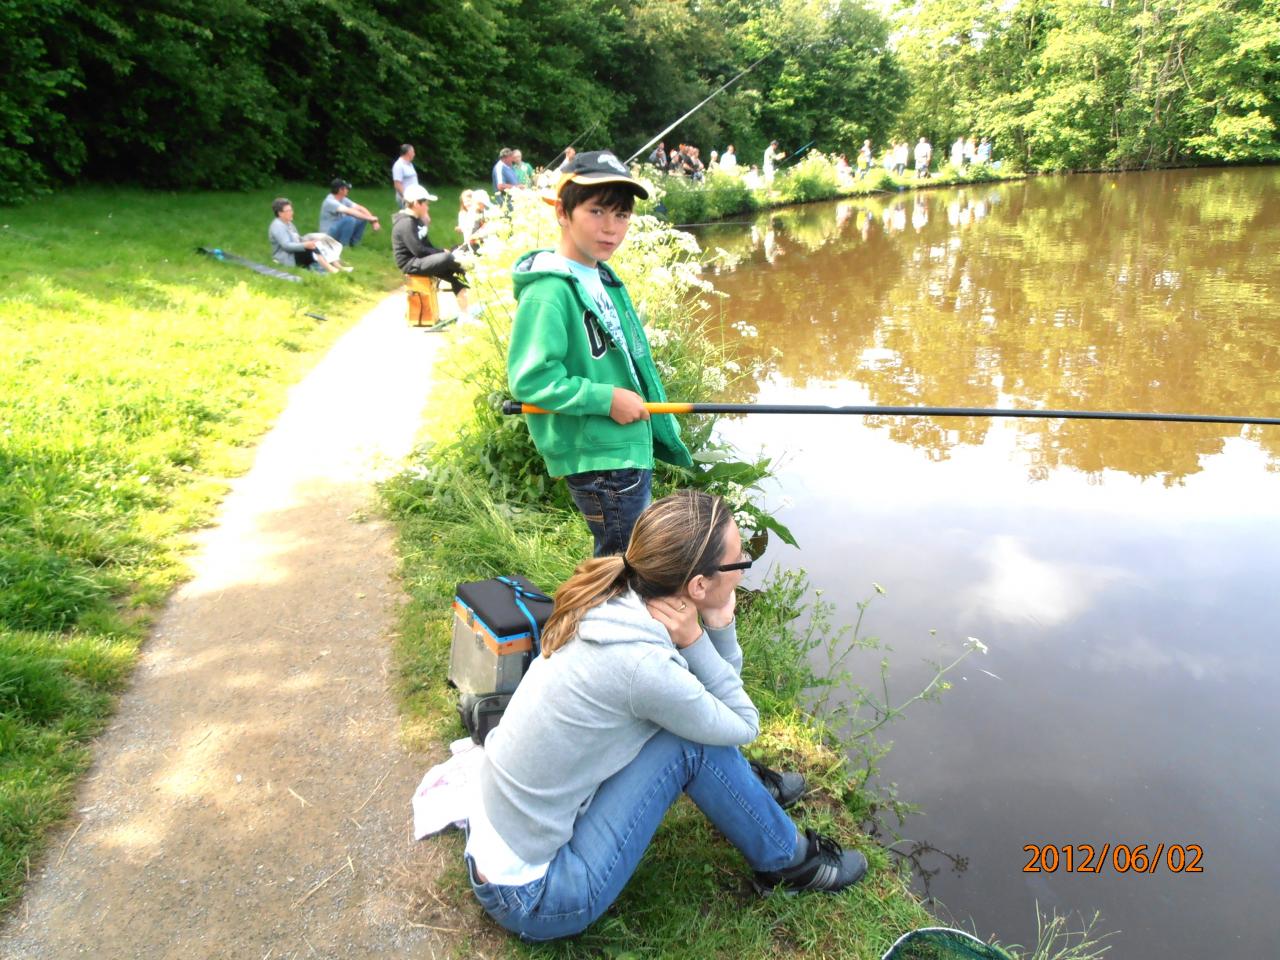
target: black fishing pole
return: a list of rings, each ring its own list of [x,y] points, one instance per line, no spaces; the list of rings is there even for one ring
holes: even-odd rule
[[[581,133],[554,157],[552,162],[542,169],[549,169],[557,163],[566,153],[569,148],[576,146],[578,142],[593,132],[595,128],[599,126],[601,121],[597,120],[594,124]]]
[[[670,132],[695,113],[712,99],[739,79],[747,74],[771,54],[766,54],[736,75],[640,148],[624,162],[629,165],[638,157],[661,140]]]
[[[672,224],[677,229],[706,226],[751,225],[757,222],[744,220],[736,221],[718,220],[716,221],[709,221],[690,223]]]
[[[983,417],[1214,423],[1223,424],[1280,426],[1280,418],[1170,413],[1089,411],[907,406],[840,406],[788,404],[648,402],[643,405],[651,413],[686,414],[780,414],[884,416]],[[508,399],[502,403],[502,414],[549,414],[554,412]]]
[[[778,170],[795,160],[817,141],[812,139],[796,151],[787,156],[777,167]]]

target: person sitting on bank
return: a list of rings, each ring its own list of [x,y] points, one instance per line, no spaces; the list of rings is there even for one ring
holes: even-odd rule
[[[338,273],[340,268],[328,262],[319,249],[316,241],[302,238],[293,222],[293,206],[287,198],[280,197],[274,200],[272,206],[275,217],[269,227],[268,235],[272,248],[272,257],[274,261],[286,266],[308,267],[319,272]]]
[[[453,251],[432,246],[428,234],[430,224],[429,203],[438,199],[420,185],[413,185],[404,191],[406,207],[393,216],[392,249],[396,264],[403,274],[434,277],[448,284],[455,296],[461,317],[473,318],[474,314],[470,307],[463,263]]]
[[[799,829],[780,804],[803,796],[803,777],[753,767],[737,748],[757,737],[759,716],[741,681],[742,654],[735,632],[736,586],[749,565],[731,510],[721,498],[688,489],[657,500],[639,517],[625,553],[586,560],[556,592],[553,612],[542,632],[541,649],[510,700],[502,721],[487,737],[479,774],[480,800],[470,814],[465,860],[475,897],[494,921],[529,942],[574,936],[600,917],[615,901],[639,865],[668,808],[684,793],[746,859],[758,890],[840,892],[866,873],[866,857],[817,832]],[[778,782],[789,776],[800,788],[782,795]]]
[[[487,194],[482,190],[462,190],[456,230],[462,235],[463,246],[476,253],[485,236],[492,232],[494,225],[485,221],[490,212],[491,206]]]
[[[367,225],[371,222],[375,231],[381,230],[379,218],[366,208],[350,199],[349,194],[351,184],[342,178],[332,180],[330,193],[322,201],[319,220],[319,232],[328,235],[346,247],[354,247],[359,245]]]

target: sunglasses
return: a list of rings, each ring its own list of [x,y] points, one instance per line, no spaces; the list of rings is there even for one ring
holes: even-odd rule
[[[753,559],[748,559],[737,562],[721,565],[716,568],[718,572],[728,572],[740,570],[746,570],[751,568],[753,564]]]

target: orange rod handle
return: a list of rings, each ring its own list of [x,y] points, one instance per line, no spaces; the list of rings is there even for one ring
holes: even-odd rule
[[[688,402],[647,402],[643,405],[652,414],[685,414],[693,412],[693,404]],[[533,405],[523,403],[519,404],[519,412],[523,414],[549,414],[553,412]]]

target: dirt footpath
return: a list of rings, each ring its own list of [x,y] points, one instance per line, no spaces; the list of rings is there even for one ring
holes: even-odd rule
[[[396,294],[365,317],[291,394],[288,408],[262,443],[252,471],[234,484],[215,527],[201,534],[192,580],[177,591],[161,617],[113,723],[95,747],[96,760],[67,828],[59,835],[0,939],[0,956],[20,958],[291,958],[434,957],[446,954],[448,919],[411,906],[431,865],[432,846],[412,844],[409,797],[432,758],[408,755],[399,744],[389,672],[389,647],[402,594],[396,581],[392,530],[371,515],[372,481],[408,452],[419,426],[436,351],[450,333],[429,334],[405,327],[403,294]]]

